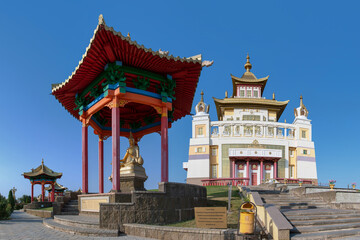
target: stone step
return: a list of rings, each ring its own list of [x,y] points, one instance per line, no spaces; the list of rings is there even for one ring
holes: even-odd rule
[[[344,239],[346,236],[346,239],[350,239],[356,240],[360,239],[360,229],[345,229],[347,230],[343,230],[329,231],[312,233],[300,234],[291,234],[291,239],[294,240],[315,240],[334,239]]]
[[[298,228],[299,227],[304,226],[327,225],[337,224],[352,223],[360,223],[360,218],[344,218],[340,219],[339,218],[335,219],[326,219],[316,220],[298,221],[291,221],[292,224]]]
[[[320,204],[325,204],[324,202],[316,200],[305,200],[301,199],[287,200],[266,200],[268,199],[262,201],[269,204],[276,204],[280,203],[278,204],[295,203],[303,203]]]
[[[281,211],[286,210],[298,210],[315,209],[322,209],[327,206],[325,205],[273,205]]]
[[[76,202],[69,202],[64,205],[68,206],[78,206],[78,203]]]
[[[77,211],[70,211],[68,212],[61,212],[60,216],[61,215],[79,215],[79,212]]]
[[[281,212],[287,217],[296,216],[306,216],[313,215],[311,216],[320,215],[329,215],[348,214],[360,214],[360,212],[358,211],[350,210],[352,211],[346,210],[340,210],[336,209],[322,208],[323,209],[318,209],[300,210],[285,210]]]
[[[62,208],[62,212],[67,212],[78,211],[78,209],[76,208]]]
[[[327,225],[309,226],[304,226],[296,227],[290,231],[293,233],[313,233],[323,231],[334,231],[343,230],[347,229],[360,228],[360,223],[347,223],[345,224],[335,224]],[[360,229],[358,229],[359,230],[360,232]]]
[[[43,224],[48,227],[56,230],[68,233],[78,235],[90,236],[103,237],[115,237],[119,236],[119,234],[118,230],[113,230],[94,228],[85,228],[73,226],[69,226],[61,224],[57,222],[53,219],[43,219]]]
[[[301,222],[302,221],[308,221],[326,219],[344,219],[349,218],[347,219],[354,218],[360,218],[360,214],[334,214],[330,215],[329,214],[325,215],[299,215],[301,216],[296,215],[292,215],[286,216],[288,220],[289,220],[292,222],[297,221]]]
[[[65,216],[54,216],[54,221],[60,224],[68,226],[71,226],[83,228],[99,228],[99,217],[91,218],[90,217],[90,221],[86,219],[89,219],[89,217],[74,216],[70,216],[73,218],[69,218]]]

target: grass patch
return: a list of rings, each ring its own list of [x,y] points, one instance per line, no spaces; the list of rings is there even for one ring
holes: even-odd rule
[[[45,208],[39,208],[34,210],[40,210],[49,211],[53,211],[53,207],[49,207]]]
[[[229,186],[207,186],[207,207],[228,207],[228,192]],[[238,210],[240,206],[244,201],[244,200],[240,198],[239,193],[237,187],[232,187],[231,206],[231,211],[227,215],[227,222],[228,228],[236,229],[238,224]],[[179,227],[183,227],[196,228],[196,224],[195,219],[191,220],[175,223],[167,225],[168,226]]]
[[[156,191],[157,193],[158,189],[149,189],[151,190],[146,190],[148,191],[155,192]]]

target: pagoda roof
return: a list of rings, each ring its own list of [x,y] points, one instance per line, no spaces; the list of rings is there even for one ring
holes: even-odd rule
[[[278,120],[286,107],[289,101],[289,100],[285,101],[281,101],[259,98],[232,98],[218,99],[213,97],[216,106],[218,118],[220,121],[223,115],[223,111],[225,108],[236,107],[242,107],[260,109],[265,109],[272,110],[277,112],[277,120]]]
[[[39,176],[45,175],[51,178],[60,178],[62,177],[62,173],[55,172],[49,168],[45,165],[43,160],[42,159],[42,164],[35,169],[33,169],[29,172],[25,172],[22,174],[24,177],[29,179],[32,178],[41,177]]]
[[[64,190],[69,189],[65,187],[56,182],[55,185],[55,191],[66,191]],[[50,191],[52,190],[52,185],[49,185],[49,186],[45,188],[45,190]]]
[[[154,51],[139,44],[131,39],[129,33],[126,38],[121,33],[106,25],[102,15],[100,15],[98,24],[87,48],[82,58],[72,74],[63,82],[58,84],[52,84],[52,93],[71,115],[80,120],[79,111],[75,110],[76,106],[75,101],[75,96],[80,93],[102,73],[108,64],[120,61],[123,66],[127,66],[166,76],[169,74],[176,83],[175,92],[175,100],[171,101],[174,109],[173,116],[174,121],[190,114],[194,96],[200,75],[203,66],[210,66],[212,62],[201,60],[201,55],[187,58],[182,58],[171,55],[163,51]]]

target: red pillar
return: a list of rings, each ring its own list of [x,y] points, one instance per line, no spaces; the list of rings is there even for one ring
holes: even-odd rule
[[[161,182],[168,182],[168,112],[166,107],[165,106],[162,108],[161,127]]]
[[[33,197],[34,185],[35,184],[31,183],[31,202],[33,202]]]
[[[274,161],[274,179],[277,179],[277,161]]]
[[[51,202],[54,202],[55,198],[55,183],[53,183],[52,186],[51,198]]]
[[[118,105],[114,104],[113,108],[112,109],[112,173],[113,177],[112,182],[112,191],[120,191],[120,109]]]
[[[246,160],[247,171],[247,175],[248,181],[247,185],[250,185],[250,171],[249,160]]]
[[[86,126],[83,122],[82,133],[82,192],[84,193],[88,193],[88,126]]]
[[[263,160],[260,160],[260,185],[263,181]]]
[[[44,182],[42,182],[41,186],[42,184],[42,202],[44,202],[45,198],[44,186]]]
[[[104,157],[103,148],[103,140],[102,136],[99,136],[99,193],[103,193],[104,191],[104,169],[103,171],[104,164],[104,160],[103,155]]]

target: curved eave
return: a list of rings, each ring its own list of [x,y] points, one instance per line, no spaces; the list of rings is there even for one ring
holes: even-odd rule
[[[286,107],[289,101],[290,100],[284,101],[279,101],[267,99],[257,98],[234,98],[218,99],[213,97],[217,111],[218,118],[220,121],[221,115],[222,117],[221,108],[226,107],[244,107],[251,108],[264,109],[268,109],[275,110],[277,113],[277,121],[278,121]]]
[[[60,178],[62,177],[62,173],[58,173],[50,174],[41,172],[43,173],[35,173],[29,172],[27,173],[23,173],[22,175],[26,178],[32,178],[43,175],[46,175],[53,178]]]
[[[254,85],[261,85],[261,93],[262,95],[265,88],[267,81],[269,77],[269,76],[263,78],[257,79],[251,79],[239,78],[231,74],[230,73],[233,85],[233,96],[237,95],[236,94],[236,86],[237,84]]]
[[[201,57],[193,58],[182,58],[171,55],[164,54],[138,44],[136,41],[132,41],[130,37],[124,37],[120,32],[116,32],[112,27],[107,27],[101,15],[98,24],[82,58],[72,74],[64,82],[57,84],[52,84],[52,93],[65,109],[77,119],[79,119],[78,111],[73,110],[75,107],[75,95],[80,92],[102,72],[107,63],[118,61],[122,61],[124,65],[136,67],[146,70],[161,74],[170,74],[176,82],[175,93],[176,100],[172,101],[175,109],[174,116],[174,122],[190,113],[194,96],[202,68],[202,64]]]

